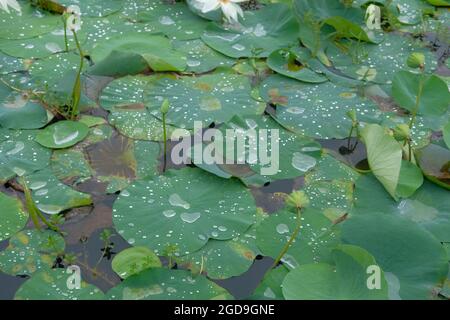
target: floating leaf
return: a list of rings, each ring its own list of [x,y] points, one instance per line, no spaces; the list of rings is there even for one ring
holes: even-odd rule
[[[90,129],[84,123],[65,120],[67,121],[60,121],[47,127],[43,130],[38,133],[36,137],[36,141],[45,147],[49,148],[58,149],[66,148],[71,146],[83,140],[87,135]]]
[[[150,82],[146,89],[144,97],[145,103],[151,112],[157,117],[161,117],[160,112],[160,107],[163,100],[167,98],[170,102],[171,107],[167,115],[167,122],[181,128],[194,128],[194,121],[202,121],[203,125],[207,126],[213,122],[227,122],[235,115],[257,115],[263,112],[265,105],[253,99],[251,95],[251,88],[250,83],[247,77],[226,72],[221,73],[211,74],[198,77],[183,77],[178,80],[167,78],[155,79]]]
[[[34,138],[36,131],[5,130],[0,137],[0,181],[4,182],[16,176],[21,176],[25,174],[29,174],[33,172],[41,169],[47,166],[49,162],[51,153],[50,151],[34,141]]]
[[[256,208],[250,193],[246,190],[236,181],[226,181],[197,169],[186,168],[179,171],[169,171],[163,176],[158,176],[151,180],[136,181],[120,195],[114,205],[113,214],[114,223],[120,234],[131,244],[147,246],[154,249],[157,254],[163,253],[167,246],[176,245],[178,255],[186,255],[203,247],[211,237],[220,240],[227,240],[237,236],[245,231],[254,221]]]
[[[169,40],[162,36],[128,32],[126,35],[120,35],[112,37],[106,41],[100,42],[93,50],[91,55],[94,62],[98,63],[105,59],[114,59],[114,55],[119,54],[126,54],[127,60],[130,60],[143,58],[148,64],[151,69],[155,71],[183,71],[186,67],[186,57],[173,49]],[[122,60],[126,57],[122,55]]]
[[[426,147],[416,151],[416,155],[418,162],[418,164],[427,178],[441,186],[445,188],[450,189],[450,150],[444,148],[435,144],[431,144]]]
[[[37,272],[19,288],[14,297],[15,300],[99,300],[104,298],[104,294],[96,287],[83,281],[80,282],[80,288],[69,289],[68,282],[70,280],[71,272],[66,272],[66,269],[52,269],[50,270],[44,270]]]
[[[297,237],[281,260],[288,268],[293,269],[300,265],[311,263],[324,262],[329,261],[331,249],[339,242],[339,234],[328,218],[321,212],[315,209],[306,209],[301,213],[300,231]],[[256,238],[258,246],[263,254],[276,258],[279,254],[293,233],[298,223],[295,213],[286,211],[281,211],[271,215],[261,223],[257,230]]]
[[[17,233],[10,238],[8,247],[3,251],[0,252],[0,270],[5,273],[12,275],[30,275],[37,271],[51,269],[57,256],[63,252],[65,246],[64,239],[58,234],[50,230],[40,231],[35,229],[31,230],[25,230]]]
[[[284,297],[289,300],[295,299],[317,300],[357,300],[388,299],[388,284],[382,272],[380,274],[380,288],[376,288],[372,291],[368,286],[368,275],[366,271],[369,266],[377,265],[375,259],[365,250],[356,246],[344,245],[339,245],[332,253],[334,265],[321,263],[317,264],[308,264],[299,266],[290,272],[285,278],[282,285]]]
[[[449,110],[450,100],[450,93],[447,84],[437,76],[433,75],[429,76],[423,76],[405,71],[399,71],[393,79],[392,92],[394,100],[402,107],[412,112],[417,111],[417,114],[428,115],[442,115]],[[416,108],[420,85],[421,81],[423,86],[418,106],[418,111]]]
[[[112,300],[168,300],[205,299],[223,300],[231,298],[226,290],[220,287],[203,276],[193,277],[190,272],[182,270],[171,270],[164,268],[152,268],[154,269],[145,270],[138,274],[130,277],[125,280],[120,284],[112,289],[107,293],[107,297]]]
[[[146,247],[139,246],[126,249],[117,254],[112,261],[112,268],[121,278],[125,279],[133,275],[138,274],[144,270],[151,268],[157,268],[162,267],[161,261],[155,253]]]
[[[26,177],[26,183],[33,191],[33,199],[36,204],[38,209],[43,212],[50,215],[57,214],[65,210],[72,208],[90,205],[92,202],[92,197],[88,194],[79,192],[62,183],[55,177],[49,167]]]
[[[25,225],[28,220],[28,214],[25,212],[21,201],[15,197],[9,196],[3,193],[0,193],[0,206],[2,210],[0,214],[1,219],[0,226],[0,242],[10,237],[15,233],[22,229]]]

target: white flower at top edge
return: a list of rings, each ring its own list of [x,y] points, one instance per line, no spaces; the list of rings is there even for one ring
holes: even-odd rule
[[[8,13],[10,13],[9,8],[10,7],[20,13],[21,13],[21,9],[19,3],[15,0],[0,0],[0,8]]]
[[[79,31],[81,28],[81,12],[79,7],[75,5],[70,5],[66,10],[67,18],[66,22],[67,26],[67,30],[68,29],[72,31]]]
[[[381,28],[381,11],[380,7],[372,4],[367,7],[365,18],[367,28],[370,30],[380,30]]]
[[[202,12],[205,13],[216,10],[220,7],[226,19],[230,22],[238,21],[238,15],[242,17],[244,16],[243,9],[236,3],[245,2],[249,0],[196,0]]]

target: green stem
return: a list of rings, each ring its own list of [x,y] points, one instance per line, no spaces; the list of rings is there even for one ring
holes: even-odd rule
[[[166,115],[164,112],[162,115],[163,129],[164,149],[163,153],[164,152],[163,172],[167,171],[166,170],[167,160],[167,140],[166,123]]]
[[[70,51],[69,50],[67,35],[67,22],[65,18],[63,17],[64,33],[65,49],[66,52]]]
[[[354,125],[352,124],[347,140],[347,149],[350,150],[351,148],[350,149],[351,145],[351,140],[354,128]]]
[[[71,107],[69,113],[70,119],[74,119],[78,113],[78,110],[81,92],[81,88],[80,79],[82,70],[84,66],[84,55],[79,42],[76,32],[72,30],[74,37],[75,42],[80,55],[80,64],[76,79],[74,85],[72,93],[72,100]]]
[[[420,106],[420,102],[423,90],[423,69],[422,67],[422,72],[420,76],[418,92],[416,99],[414,110],[413,110],[411,119],[409,123],[409,129],[411,130],[415,122],[418,110]]]
[[[300,208],[297,207],[296,210],[297,224],[296,228],[292,234],[290,238],[283,248],[282,250],[275,260],[272,266],[269,270],[270,270],[276,267],[279,263],[285,254],[286,254],[294,240],[295,240],[300,230],[301,226],[300,212]]]

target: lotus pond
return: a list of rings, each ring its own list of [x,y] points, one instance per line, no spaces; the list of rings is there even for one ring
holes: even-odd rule
[[[0,0],[0,299],[250,299],[254,300],[307,299],[448,299],[450,295],[450,59],[450,0],[188,0],[184,1],[132,0]],[[214,148],[230,131],[243,133],[249,147],[240,151]],[[259,135],[252,145],[247,132],[270,132],[270,136]],[[179,162],[180,140],[188,143]],[[214,162],[200,161],[209,154]]]

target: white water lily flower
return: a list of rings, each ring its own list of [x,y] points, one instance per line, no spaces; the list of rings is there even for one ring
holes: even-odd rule
[[[370,30],[377,30],[381,29],[381,10],[379,6],[371,4],[367,8],[365,17],[366,23],[367,28]]]
[[[200,4],[201,12],[205,13],[216,10],[220,7],[224,15],[229,22],[238,21],[238,14],[242,17],[244,16],[243,9],[236,3],[245,2],[249,0],[196,0]]]
[[[21,13],[21,9],[19,3],[15,0],[0,0],[0,8],[8,13],[10,13],[8,6],[9,7],[10,7],[17,11],[17,12]]]
[[[79,7],[75,5],[70,5],[66,10],[67,18],[66,22],[67,26],[68,29],[72,31],[79,31],[81,28],[81,12]]]

